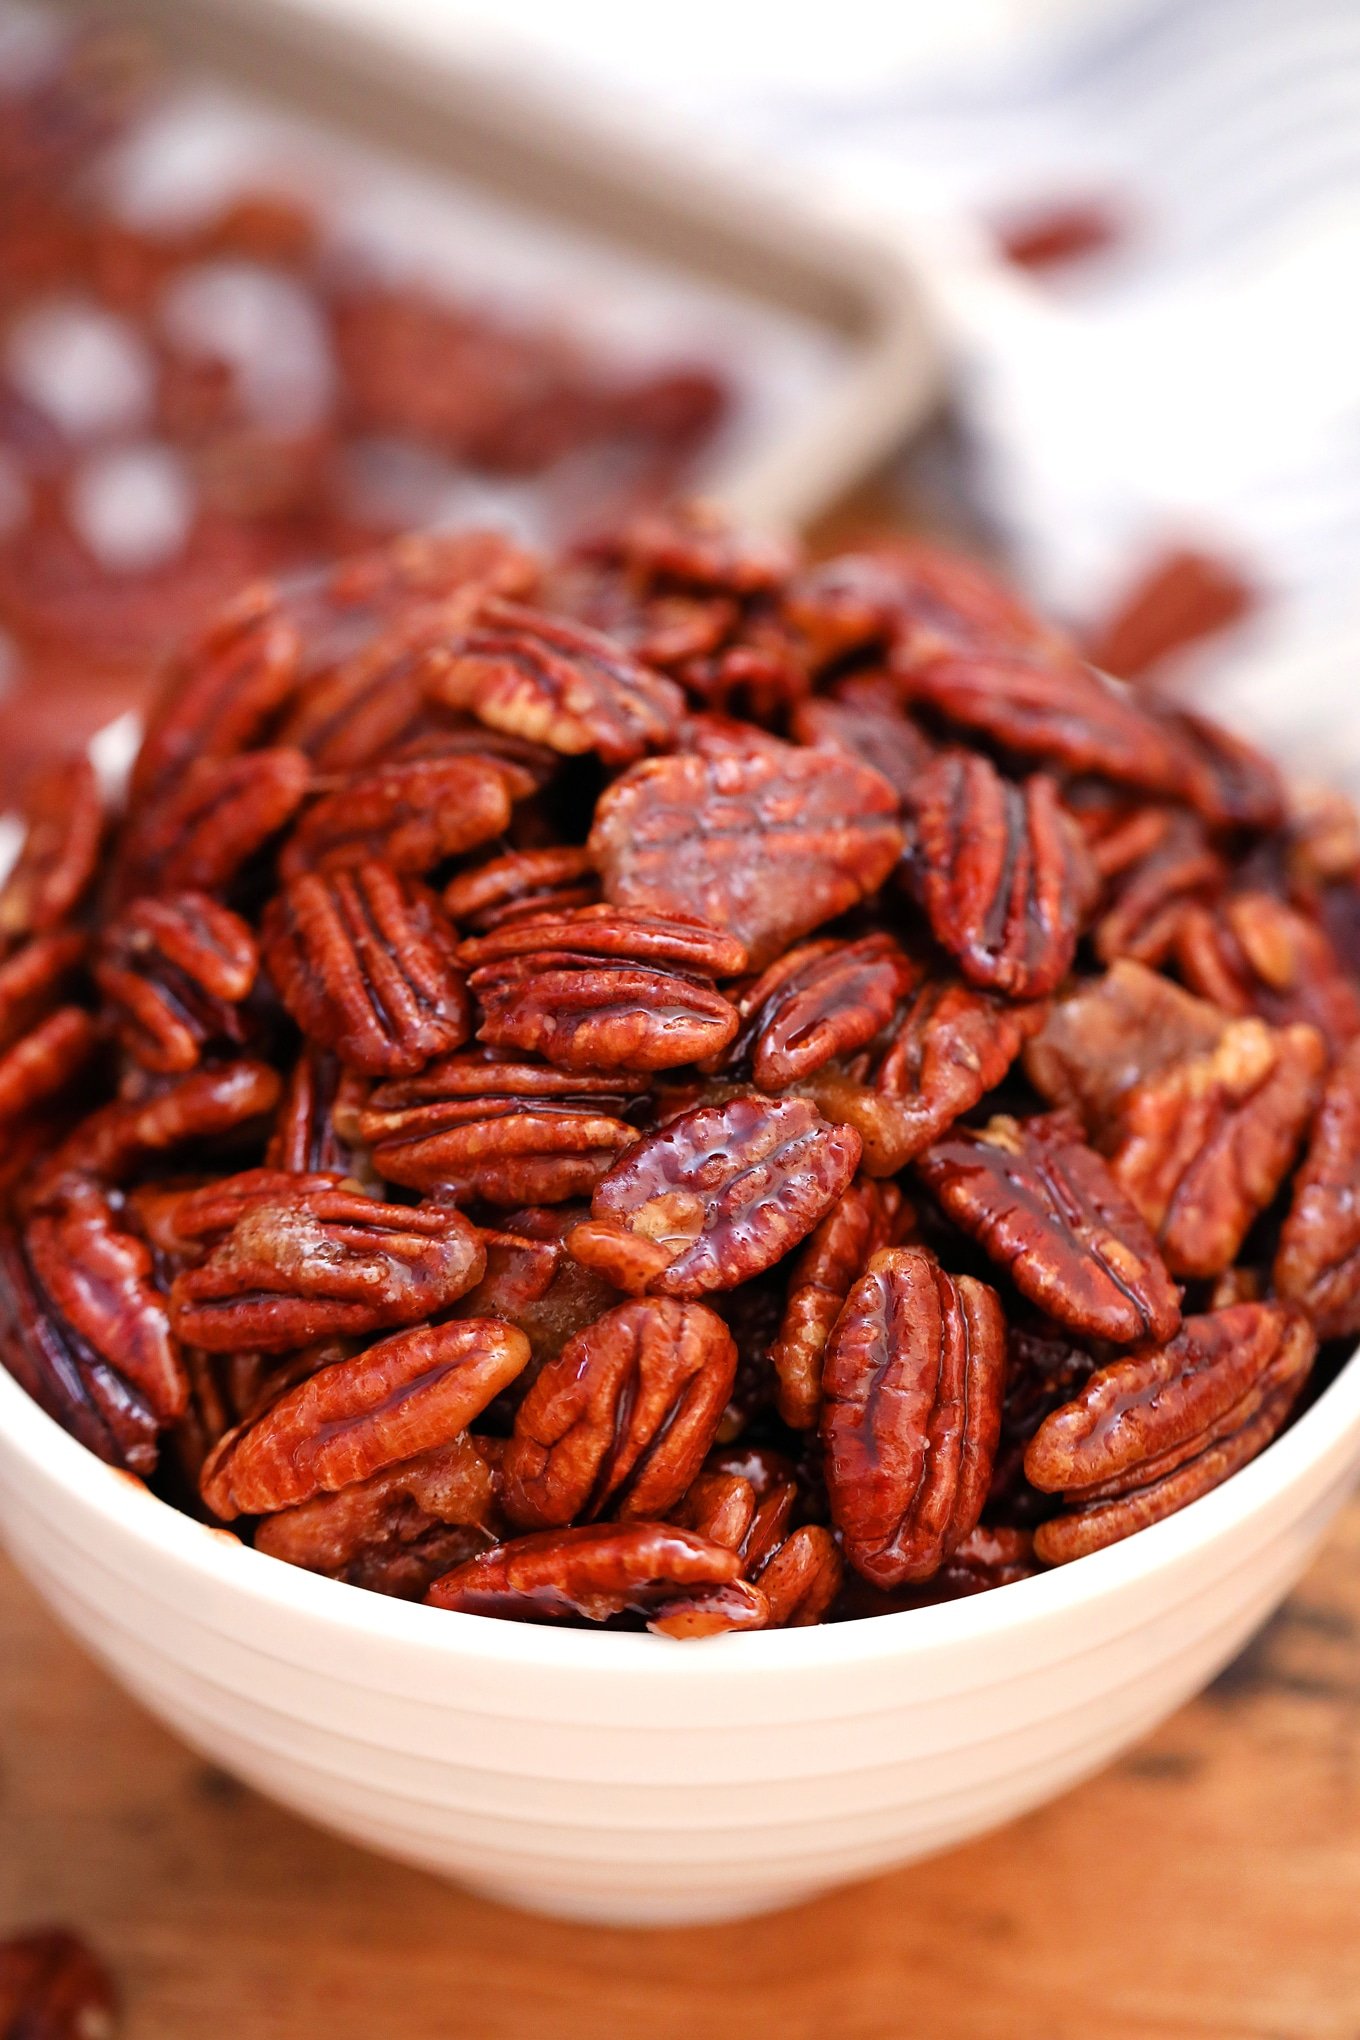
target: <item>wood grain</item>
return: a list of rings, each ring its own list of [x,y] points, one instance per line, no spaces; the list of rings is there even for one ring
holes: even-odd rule
[[[0,1931],[51,1917],[76,1923],[112,1958],[126,1996],[126,2040],[660,2040],[1029,2040],[1355,2040],[1360,2018],[1360,1500],[1289,1605],[1211,1691],[1105,1776],[988,1840],[788,1913],[739,1926],[634,1934],[531,1921],[331,1839],[283,1813],[184,1750],[78,1654],[7,1564],[0,1559]]]

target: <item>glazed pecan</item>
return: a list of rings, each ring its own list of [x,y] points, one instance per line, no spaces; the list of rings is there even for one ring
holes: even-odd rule
[[[1227,864],[1209,845],[1202,822],[1184,811],[1155,806],[1140,808],[1093,846],[1096,865],[1108,883],[1095,929],[1096,955],[1106,964],[1124,956],[1154,967],[1163,963],[1173,951],[1186,909],[1218,894],[1227,876]]]
[[[247,1033],[239,1007],[253,989],[260,959],[248,924],[205,894],[189,892],[134,901],[104,931],[94,961],[94,977],[126,1050],[148,1070],[177,1073],[195,1067],[207,1046],[238,1047]]]
[[[1060,804],[1054,781],[1039,774],[1018,785],[1005,781],[985,757],[952,749],[940,753],[916,778],[909,807],[914,829],[911,863],[914,885],[936,940],[955,958],[969,982],[1026,1000],[1053,991],[1071,967],[1085,911],[1093,893],[1093,878],[1080,837]]]
[[[543,1531],[511,1540],[455,1569],[432,1586],[425,1599],[440,1608],[527,1621],[581,1620],[601,1623],[626,1614],[646,1617],[651,1627],[702,1634],[710,1612],[705,1590],[731,1588],[730,1607],[753,1618],[748,1626],[760,1626],[767,1612],[763,1596],[740,1585],[742,1562],[738,1554],[680,1527],[665,1523],[636,1522]]]
[[[1066,650],[942,652],[923,657],[898,647],[891,662],[909,703],[920,705],[961,730],[977,734],[1024,758],[1034,758],[1070,774],[1090,773],[1157,795],[1179,797],[1186,793],[1194,761],[1183,733],[1144,708]]]
[[[785,946],[863,899],[887,878],[902,848],[895,793],[882,777],[852,759],[787,747],[786,752],[707,758],[691,753],[643,762],[623,774],[598,801],[590,843],[609,902],[665,915],[696,913],[729,930],[747,946],[751,967],[762,970]]]
[[[1304,1309],[1322,1339],[1349,1336],[1360,1330],[1360,1042],[1354,1042],[1340,1059],[1329,1079],[1302,1164],[1295,1179],[1292,1203],[1281,1233],[1273,1275],[1276,1293]]]
[[[458,928],[481,934],[516,920],[568,913],[575,909],[595,905],[598,900],[598,885],[589,853],[585,849],[566,846],[516,851],[458,873],[444,889],[443,902],[450,917]]]
[[[735,527],[715,506],[699,502],[686,502],[659,510],[648,510],[629,520],[612,540],[596,549],[615,559],[633,581],[649,586],[668,583],[748,597],[775,591],[798,562],[797,546],[785,539]]]
[[[1205,717],[1183,710],[1173,712],[1163,709],[1162,718],[1184,744],[1188,758],[1185,797],[1215,829],[1245,829],[1263,833],[1278,829],[1285,817],[1285,794],[1280,772],[1254,746]]]
[[[728,1067],[748,1067],[759,1088],[775,1092],[870,1043],[890,1024],[903,998],[915,987],[921,972],[889,935],[878,933],[847,942],[825,939],[795,947],[742,991],[736,1003],[742,1026],[724,1061]]]
[[[996,1292],[969,1277],[951,1277],[923,1249],[904,1247],[880,1251],[851,1290],[825,1350],[822,1426],[828,1500],[849,1562],[870,1582],[883,1588],[930,1577],[975,1525],[986,1497],[999,1435],[1006,1356],[1005,1324]]]
[[[1057,1323],[1081,1334],[1119,1344],[1170,1339],[1180,1322],[1180,1303],[1149,1229],[1100,1156],[1086,1143],[1080,1122],[1066,1111],[1023,1121],[999,1114],[981,1131],[957,1126],[917,1159],[916,1171],[948,1216],[1005,1270],[1020,1292]]]
[[[113,1985],[103,1965],[83,1942],[67,1930],[49,1927],[0,1942],[0,2032],[9,2040],[114,2040],[117,2007]]]
[[[773,1628],[812,1626],[822,1621],[841,1590],[843,1565],[835,1537],[822,1525],[803,1525],[790,1533],[754,1575],[768,1606],[767,1626]]]
[[[769,1359],[777,1380],[776,1405],[783,1421],[796,1430],[814,1429],[820,1413],[822,1361],[826,1343],[847,1296],[873,1255],[891,1243],[899,1219],[901,1198],[895,1185],[862,1180],[853,1183],[808,1237],[791,1268],[787,1298],[776,1341],[770,1346]]]
[[[1276,1027],[1300,1021],[1320,1031],[1334,1057],[1360,1034],[1360,985],[1343,966],[1324,928],[1270,893],[1252,891],[1228,897],[1216,908],[1198,907],[1182,916],[1177,928],[1176,961],[1189,987],[1226,1011],[1238,1014],[1256,1013]]]
[[[671,680],[641,664],[597,632],[514,604],[493,600],[484,604],[471,628],[440,657],[432,658],[425,683],[431,699],[453,708],[469,710],[490,727],[547,744],[552,749],[569,755],[595,751],[606,764],[626,764],[670,743],[684,708],[683,695]]]
[[[428,1066],[418,1077],[377,1086],[359,1115],[358,1128],[380,1176],[404,1186],[511,1208],[522,1203],[553,1204],[588,1194],[619,1153],[638,1137],[623,1115],[644,1081],[621,1073],[598,1077],[476,1053],[451,1056]]]
[[[529,1340],[532,1366],[515,1386],[524,1390],[544,1362],[556,1358],[567,1342],[601,1317],[618,1299],[617,1290],[575,1260],[564,1248],[565,1236],[580,1219],[581,1206],[564,1209],[531,1207],[506,1214],[497,1230],[481,1229],[487,1265],[481,1281],[458,1302],[455,1313],[458,1317],[493,1317],[517,1326]]]
[[[575,1336],[543,1367],[519,1406],[504,1463],[504,1508],[512,1523],[524,1529],[550,1528],[611,1513],[626,1518],[660,1518],[689,1487],[715,1435],[736,1374],[737,1347],[722,1320],[701,1304],[653,1298],[622,1303]]]
[[[186,1263],[200,1260],[205,1252],[226,1238],[242,1217],[259,1205],[282,1202],[298,1196],[345,1190],[343,1178],[333,1171],[299,1174],[266,1165],[195,1184],[143,1185],[128,1193],[126,1203],[141,1233],[165,1260]]]
[[[152,1255],[144,1243],[122,1228],[107,1195],[91,1181],[72,1177],[53,1199],[29,1219],[24,1232],[24,1248],[31,1272],[58,1315],[71,1342],[105,1363],[128,1383],[159,1425],[169,1424],[184,1412],[188,1387],[164,1301],[152,1279]]]
[[[288,880],[308,870],[333,871],[378,860],[399,873],[421,875],[448,858],[470,850],[501,834],[511,818],[511,788],[506,773],[490,760],[470,755],[452,755],[375,765],[354,775],[307,810],[292,835],[280,861],[280,873]]]
[[[644,1071],[673,1067],[719,1054],[737,1031],[738,1015],[713,984],[713,973],[731,974],[745,963],[744,947],[723,931],[695,920],[672,919],[601,905],[540,919],[518,920],[461,945],[460,961],[473,968],[468,984],[481,1013],[477,1037],[491,1046],[538,1052],[559,1068],[589,1072]]]
[[[499,1520],[495,1471],[486,1448],[462,1431],[444,1445],[332,1492],[321,1494],[261,1521],[254,1535],[255,1548],[281,1560],[321,1574],[410,1599],[420,1599],[433,1580],[474,1553],[490,1537]]]
[[[38,1191],[72,1173],[120,1183],[151,1158],[200,1143],[211,1143],[263,1121],[277,1107],[282,1087],[276,1071],[261,1062],[245,1060],[202,1069],[164,1083],[143,1097],[119,1098],[88,1115],[46,1159],[37,1178]]]
[[[62,1002],[78,988],[78,971],[86,948],[84,938],[73,932],[35,936],[0,964],[0,1126],[7,1127],[62,1093],[90,1057],[98,1039],[94,1021],[81,1007]]]
[[[1263,1448],[1282,1426],[1310,1371],[1317,1340],[1303,1315],[1288,1305],[1244,1303],[1188,1319],[1170,1344],[1146,1348],[1096,1372],[1073,1401],[1045,1417],[1024,1455],[1026,1475],[1036,1487],[1063,1495],[1066,1512],[1039,1527],[1035,1540],[1037,1554],[1051,1564],[1083,1555],[1164,1517],[1215,1486]]]
[[[227,758],[199,757],[185,767],[156,799],[134,808],[117,861],[116,890],[120,898],[168,890],[218,891],[229,884],[244,865],[290,821],[310,787],[310,766],[300,751],[277,747]]]
[[[714,1289],[730,1289],[771,1266],[806,1236],[848,1186],[859,1158],[860,1141],[851,1129],[828,1125],[807,1100],[740,1095],[720,1104],[686,1111],[626,1151],[597,1184],[592,1199],[592,1217],[604,1225],[578,1228],[568,1241],[573,1253],[623,1288],[648,1287],[670,1295],[693,1296]]]
[[[305,1046],[291,1074],[265,1158],[271,1169],[304,1173],[323,1171],[365,1179],[371,1172],[358,1138],[358,1116],[369,1095],[365,1083],[327,1051]]]
[[[80,904],[95,874],[103,831],[103,811],[95,771],[88,759],[81,757],[48,768],[29,789],[25,809],[26,830],[19,853],[0,890],[0,953],[30,936],[49,933],[65,923]]]
[[[317,1372],[287,1393],[254,1424],[247,1423],[221,1440],[204,1467],[201,1488],[205,1503],[224,1521],[241,1514],[272,1514],[361,1481],[451,1443],[528,1363],[528,1343],[515,1328],[482,1318],[408,1329]]]
[[[466,991],[454,961],[454,936],[436,898],[424,888],[376,861],[331,873],[306,873],[290,882],[268,906],[262,924],[262,955],[282,1001],[303,1032],[354,1070],[377,1076],[409,1075],[466,1040],[470,1022]]]
[[[1029,1050],[1029,1072],[1045,1097],[1077,1107],[1112,1173],[1152,1229],[1172,1275],[1212,1276],[1231,1266],[1255,1217],[1270,1204],[1285,1177],[1320,1094],[1327,1052],[1315,1029],[1301,1024],[1274,1030],[1258,1019],[1233,1020],[1137,964],[1125,961],[1060,1005]]]
[[[837,681],[829,695],[811,698],[796,705],[789,722],[793,734],[801,743],[851,756],[880,774],[894,788],[903,804],[911,798],[917,779],[932,759],[934,747],[901,707],[899,692],[887,674],[855,674]]]
[[[482,1277],[486,1258],[475,1229],[453,1208],[392,1206],[340,1188],[303,1188],[291,1177],[283,1194],[267,1189],[250,1202],[204,1261],[177,1276],[169,1297],[172,1321],[183,1340],[210,1350],[286,1350],[326,1336],[361,1334],[389,1326],[410,1324],[446,1309]]]

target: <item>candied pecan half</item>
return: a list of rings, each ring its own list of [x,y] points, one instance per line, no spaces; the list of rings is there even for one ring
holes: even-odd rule
[[[1262,1449],[1282,1426],[1308,1375],[1316,1349],[1316,1336],[1301,1313],[1286,1305],[1245,1302],[1186,1320],[1176,1338],[1165,1346],[1145,1348],[1095,1372],[1075,1399],[1044,1418],[1025,1454],[1025,1472],[1035,1487],[1063,1495],[1066,1512],[1036,1530],[1035,1552],[1048,1563],[1062,1563],[1112,1543],[1178,1510],[1219,1483]]]
[[[0,1357],[19,1384],[68,1431],[96,1455],[110,1463],[147,1476],[155,1467],[159,1426],[151,1409],[118,1369],[68,1327],[36,1281],[19,1236],[9,1226],[0,1230]]]
[[[799,561],[796,544],[788,539],[735,526],[716,505],[691,500],[640,513],[593,550],[618,563],[632,579],[643,584],[672,583],[746,597],[775,591]]]
[[[295,1196],[304,1198],[314,1192],[347,1191],[341,1174],[330,1172],[299,1174],[264,1165],[195,1184],[143,1185],[128,1194],[127,1205],[144,1237],[165,1258],[181,1261],[199,1260],[207,1249],[225,1239],[242,1217],[262,1203],[283,1203]]]
[[[28,791],[25,809],[26,831],[20,851],[0,890],[0,951],[30,936],[47,933],[61,926],[79,906],[96,872],[103,829],[103,810],[94,766],[84,756],[61,762],[42,773]]]
[[[1000,1082],[1027,1040],[1042,1026],[1048,1009],[1042,1001],[1016,1004],[949,980],[932,979],[922,986],[908,1006],[875,1073],[874,1084],[884,1107],[892,1106],[891,1121],[881,1122],[891,1137],[888,1151],[880,1155],[876,1139],[857,1117],[851,1119],[865,1138],[865,1168],[871,1173],[894,1173]],[[828,1097],[828,1116],[836,1116]]]
[[[1019,1291],[1057,1323],[1082,1334],[1120,1344],[1170,1339],[1181,1320],[1179,1299],[1149,1229],[1100,1156],[1086,1142],[1079,1120],[1062,1110],[1023,1121],[999,1114],[981,1131],[957,1126],[917,1159],[916,1171],[948,1216],[1006,1270]]]
[[[72,1337],[129,1383],[160,1425],[169,1424],[183,1413],[187,1399],[187,1383],[165,1302],[154,1284],[152,1256],[145,1244],[120,1226],[108,1197],[91,1181],[71,1178],[60,1195],[29,1219],[23,1236],[28,1265]]]
[[[770,1348],[769,1359],[777,1379],[776,1406],[783,1421],[796,1430],[814,1429],[821,1407],[822,1360],[826,1344],[847,1295],[873,1255],[889,1244],[899,1216],[901,1199],[895,1185],[861,1180],[852,1184],[809,1236],[792,1265],[787,1296],[777,1338]]]
[[[0,1126],[8,1126],[37,1107],[62,1094],[70,1080],[89,1059],[98,1041],[94,1019],[78,1006],[60,1003],[77,985],[77,974],[86,946],[82,935],[67,932],[35,936],[0,964]]]
[[[408,1329],[315,1373],[274,1403],[257,1422],[245,1424],[222,1439],[204,1466],[201,1487],[204,1502],[224,1521],[241,1514],[272,1514],[368,1479],[386,1468],[405,1463],[455,1439],[528,1363],[528,1343],[517,1329],[483,1318]]]
[[[767,1627],[776,1628],[811,1626],[823,1620],[840,1591],[844,1569],[839,1549],[831,1531],[820,1525],[803,1525],[790,1533],[754,1575],[768,1606]]]
[[[374,765],[356,774],[305,811],[280,859],[281,876],[289,880],[308,870],[330,871],[378,860],[399,873],[422,875],[445,859],[475,848],[499,835],[510,822],[511,791],[505,772],[487,758],[456,754]]]
[[[622,1115],[645,1080],[617,1072],[609,1076],[569,1073],[546,1066],[472,1053],[451,1056],[428,1066],[418,1077],[377,1086],[358,1118],[359,1133],[371,1146],[373,1167],[388,1181],[465,1200],[476,1198],[500,1206],[559,1203],[588,1194],[616,1157],[638,1137]]]
[[[1114,611],[1104,618],[1087,649],[1095,665],[1123,679],[1138,678],[1168,655],[1240,619],[1256,604],[1256,591],[1228,560],[1195,548],[1179,547],[1166,549],[1145,566],[1132,586],[1124,591]]]
[[[1090,773],[1158,795],[1182,796],[1193,765],[1185,735],[1122,692],[1068,651],[981,650],[915,657],[899,648],[891,662],[910,704],[920,704],[958,728],[981,735],[1020,757],[1035,758],[1069,774]]]
[[[202,893],[187,892],[133,901],[105,930],[94,959],[93,974],[107,1006],[111,1008],[123,1046],[145,1069],[177,1073],[195,1067],[207,1045],[240,1046],[246,1035],[239,1007],[252,990],[258,970],[258,954],[251,928],[237,915]]]
[[[1006,1358],[1006,1327],[996,1292],[969,1277],[950,1277],[923,1249],[904,1247],[878,1252],[847,1298],[825,1352],[822,1423],[828,1498],[849,1561],[866,1579],[883,1588],[930,1577],[976,1524],[988,1491],[999,1434]]]
[[[745,948],[724,931],[704,923],[601,905],[540,919],[518,920],[461,945],[460,961],[473,968],[468,985],[482,1012],[477,1037],[492,1046],[538,1052],[559,1068],[588,1071],[668,1069],[719,1054],[738,1030],[738,1012],[715,988],[713,974],[738,971],[745,962]]]
[[[467,1433],[459,1433],[446,1444],[330,1493],[323,1493],[261,1521],[254,1536],[255,1549],[303,1569],[418,1600],[435,1578],[474,1554],[499,1522],[495,1472],[485,1450]]]
[[[64,1928],[37,1930],[0,1943],[0,2032],[9,2040],[113,2040],[117,2004],[112,1982],[103,1965],[83,1942]]]
[[[681,1114],[625,1152],[597,1184],[592,1199],[592,1217],[605,1225],[579,1228],[569,1238],[570,1250],[622,1288],[633,1288],[634,1250],[648,1264],[644,1286],[672,1295],[693,1296],[714,1289],[731,1289],[772,1265],[809,1233],[849,1184],[860,1155],[860,1141],[851,1129],[829,1125],[806,1099],[740,1095],[720,1105],[701,1106]]]
[[[482,1277],[486,1258],[475,1229],[453,1208],[392,1206],[340,1188],[301,1189],[291,1177],[282,1197],[267,1192],[249,1204],[204,1262],[177,1276],[170,1297],[171,1317],[181,1338],[216,1352],[235,1349],[286,1350],[319,1338],[412,1323],[446,1309]]]
[[[624,773],[598,801],[589,844],[611,903],[666,915],[695,913],[732,931],[748,948],[752,968],[763,969],[789,944],[874,891],[888,875],[903,847],[895,794],[883,777],[847,757],[786,747],[780,752],[712,757],[689,753],[642,762]]]
[[[516,920],[564,913],[598,903],[598,886],[589,852],[583,848],[553,846],[513,852],[456,874],[443,891],[445,909],[457,927],[481,934]]]
[[[114,1182],[123,1180],[150,1157],[201,1141],[211,1142],[265,1119],[278,1105],[282,1085],[276,1072],[261,1062],[243,1060],[211,1068],[202,1068],[168,1082],[145,1097],[117,1099],[88,1115],[46,1160],[39,1174],[38,1191],[72,1173]]]
[[[324,1170],[363,1179],[372,1174],[358,1138],[358,1116],[368,1097],[367,1085],[325,1050],[305,1045],[291,1074],[265,1159],[272,1169],[304,1173]]]
[[[933,757],[935,747],[907,716],[894,683],[887,674],[855,674],[838,681],[829,695],[813,697],[796,705],[790,720],[791,731],[800,743],[853,757],[877,772],[894,787],[902,803],[910,799],[917,779]]]
[[[1229,896],[1216,909],[1201,906],[1183,915],[1177,927],[1176,962],[1190,988],[1226,1011],[1239,1014],[1257,1013],[1276,1027],[1299,1021],[1317,1027],[1335,1057],[1360,1033],[1360,985],[1343,966],[1324,928],[1272,894],[1256,891]]]
[[[114,891],[123,900],[141,893],[181,889],[214,892],[227,886],[245,863],[289,822],[308,791],[311,773],[307,759],[297,750],[276,747],[227,758],[201,757],[188,764],[155,799],[135,807],[120,846]]]
[[[1006,781],[982,755],[950,750],[941,753],[916,779],[909,807],[914,826],[911,862],[914,886],[936,940],[954,957],[969,982],[1024,1000],[1053,991],[1070,970],[1085,911],[1093,893],[1093,876],[1080,838],[1059,800],[1055,782],[1038,774],[1018,786]]]
[[[463,980],[454,965],[454,935],[433,893],[376,861],[331,873],[307,873],[291,881],[268,905],[262,925],[262,955],[281,998],[302,1031],[353,1069],[376,1076],[409,1075],[466,1040],[471,1019]]]
[[[584,626],[503,601],[488,600],[465,635],[430,661],[425,684],[432,699],[449,707],[468,710],[492,728],[545,743],[553,750],[570,755],[595,751],[607,765],[626,764],[670,743],[684,709],[684,697],[674,682],[637,661],[609,639]]]
[[[499,1318],[520,1328],[529,1340],[533,1365],[515,1386],[524,1390],[543,1363],[556,1357],[568,1341],[601,1317],[618,1299],[618,1292],[566,1252],[563,1240],[580,1216],[580,1206],[569,1209],[531,1207],[507,1214],[497,1230],[481,1230],[487,1258],[483,1279],[457,1303],[455,1315]]]
[[[590,1525],[536,1532],[505,1543],[459,1567],[434,1584],[424,1598],[438,1608],[526,1621],[608,1621],[623,1614],[679,1618],[686,1600],[701,1597],[705,1589],[738,1585],[743,1566],[737,1553],[670,1523],[633,1522],[619,1525]],[[747,1589],[745,1599],[763,1621],[765,1601]]]
[[[622,1303],[576,1335],[543,1367],[519,1406],[504,1462],[504,1507],[511,1522],[523,1529],[549,1528],[610,1513],[626,1518],[653,1518],[669,1510],[689,1487],[711,1445],[735,1378],[738,1351],[724,1322],[702,1304],[652,1298]]]
[[[1274,1286],[1280,1296],[1301,1306],[1322,1339],[1350,1336],[1360,1330],[1360,1044],[1358,1040],[1346,1051],[1329,1077],[1304,1160],[1295,1179],[1291,1208],[1282,1229],[1274,1270]]]
[[[724,1061],[728,1067],[749,1064],[754,1081],[765,1091],[777,1091],[873,1041],[892,1020],[902,999],[915,987],[921,972],[888,934],[875,933],[847,943],[828,938],[795,947],[745,988],[736,1004],[742,1026]]]
[[[1316,1030],[1301,1024],[1274,1030],[1258,1019],[1233,1020],[1139,965],[1126,961],[1061,1004],[1029,1049],[1029,1073],[1045,1097],[1077,1107],[1115,1177],[1152,1229],[1173,1276],[1213,1276],[1231,1266],[1255,1217],[1270,1204],[1284,1179],[1320,1094],[1327,1056]]]
[[[1280,828],[1286,811],[1284,783],[1278,770],[1256,747],[1207,718],[1186,710],[1161,710],[1163,720],[1185,744],[1188,761],[1184,796],[1213,827],[1225,830],[1248,829],[1262,834]]]
[[[1162,807],[1145,807],[1103,837],[1093,848],[1097,865],[1109,884],[1095,929],[1094,945],[1101,962],[1110,963],[1124,956],[1154,967],[1171,955],[1186,910],[1219,892],[1228,875],[1226,863],[1209,845],[1202,823],[1190,813]]]

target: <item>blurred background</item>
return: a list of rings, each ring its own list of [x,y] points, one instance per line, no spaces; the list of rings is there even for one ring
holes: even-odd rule
[[[81,738],[141,696],[164,646],[245,578],[283,572],[412,524],[494,521],[539,538],[584,531],[646,497],[696,487],[843,539],[873,520],[941,530],[998,558],[1112,670],[1193,691],[1304,766],[1360,775],[1345,749],[1359,621],[1352,561],[1360,528],[1360,9],[1335,0],[958,0],[949,9],[692,4],[674,18],[609,0],[401,0],[183,0],[83,15],[0,1],[0,800],[44,749]],[[386,133],[359,92],[316,93],[320,59],[375,77],[375,52],[391,72]],[[717,262],[702,243],[721,213],[724,192],[747,240]],[[494,169],[459,144],[490,106],[497,110]],[[427,125],[399,117],[413,78]]]

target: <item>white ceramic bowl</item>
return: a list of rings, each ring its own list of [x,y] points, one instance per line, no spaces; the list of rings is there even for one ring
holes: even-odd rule
[[[394,1602],[288,1567],[178,1513],[68,1438],[0,1369],[0,1527],[14,1557],[72,1631],[136,1695],[196,1747],[262,1791],[341,1833],[530,1909],[615,1923],[685,1922],[755,1913],[941,1848],[1007,1820],[1099,1767],[1201,1687],[1239,1648],[1299,1575],[1360,1467],[1360,1358],[1255,1462],[1179,1515],[1069,1567],[962,1602],[839,1626],[692,1642],[521,1625]]]

